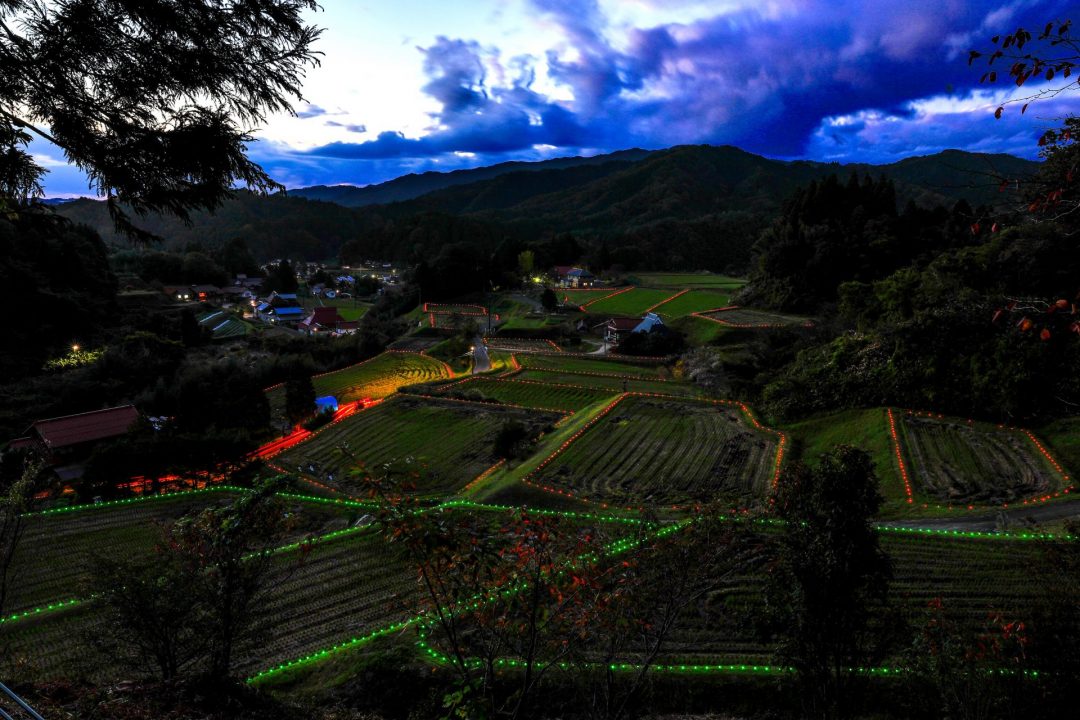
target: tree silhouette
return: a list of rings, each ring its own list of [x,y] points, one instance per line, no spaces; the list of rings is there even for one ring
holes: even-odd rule
[[[61,147],[66,158],[89,176],[93,189],[105,198],[116,227],[144,240],[150,236],[132,225],[128,212],[172,214],[186,219],[191,209],[216,209],[237,185],[262,193],[281,187],[245,154],[253,132],[271,113],[291,111],[290,99],[301,100],[301,84],[306,68],[317,63],[317,53],[310,48],[322,31],[305,23],[301,13],[319,8],[313,0],[268,0],[256,3],[239,0],[63,0],[0,0],[0,202],[9,210],[22,209],[41,192],[40,180],[45,171],[25,149],[35,134]]]

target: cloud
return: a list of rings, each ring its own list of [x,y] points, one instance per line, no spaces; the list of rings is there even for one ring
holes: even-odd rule
[[[296,117],[303,119],[307,119],[319,117],[329,114],[329,111],[317,105],[311,104],[307,104],[305,107],[301,108],[296,111]]]
[[[987,45],[989,36],[1024,26],[1038,28],[1065,8],[1062,0],[909,0],[891,3],[849,0],[523,0],[527,13],[507,18],[508,23],[540,26],[551,41],[528,54],[512,53],[471,38],[440,37],[418,48],[417,62],[424,74],[418,88],[433,108],[426,128],[401,132],[405,125],[369,128],[314,104],[300,109],[299,118],[364,136],[331,135],[336,141],[302,151],[266,144],[256,152],[272,173],[280,169],[288,183],[373,182],[404,173],[482,165],[509,159],[539,159],[553,155],[590,154],[632,147],[657,148],[689,143],[733,144],[767,156],[888,160],[949,147],[1030,153],[1042,127],[1032,113],[993,124],[985,108],[972,105],[991,98],[979,94],[979,70],[967,66],[965,49]]]
[[[328,120],[324,124],[330,127],[335,127],[344,129],[348,132],[353,133],[362,134],[367,132],[367,127],[362,124],[341,123],[336,121]]]

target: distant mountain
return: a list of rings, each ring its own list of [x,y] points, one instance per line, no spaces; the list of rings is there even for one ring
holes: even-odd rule
[[[348,207],[362,207],[410,200],[446,188],[488,180],[510,173],[533,172],[564,169],[582,166],[600,165],[613,162],[632,163],[648,157],[652,152],[638,149],[633,149],[592,157],[573,157],[534,162],[513,161],[480,168],[447,172],[432,171],[421,174],[410,174],[383,183],[362,187],[350,185],[315,186],[289,190],[288,195],[314,200],[332,202]]]
[[[744,269],[754,240],[797,188],[836,173],[844,181],[851,173],[883,175],[894,181],[899,206],[912,201],[924,206],[951,205],[962,199],[977,207],[1015,199],[1000,193],[990,175],[1023,176],[1036,172],[1038,163],[1004,155],[987,155],[952,151],[880,165],[771,160],[730,146],[682,146],[653,152],[635,150],[592,158],[572,158],[535,163],[514,163],[454,173],[410,176],[369,188],[331,188],[352,204],[434,189],[406,200],[356,207],[305,197],[303,190],[266,198],[240,192],[213,215],[196,212],[190,225],[159,216],[146,217],[140,224],[166,240],[165,249],[182,249],[195,242],[209,249],[232,237],[244,238],[260,260],[288,256],[319,260],[379,258],[405,260],[434,257],[447,245],[473,243],[493,254],[504,240],[534,244],[559,233],[573,232],[592,251],[606,243],[610,261],[629,267]],[[118,240],[102,203],[85,200],[58,205],[56,212],[96,228],[106,239]]]
[[[809,161],[789,162],[769,159],[729,146],[683,146],[653,153],[639,162],[591,178],[585,168],[536,172],[531,175],[512,173],[469,185],[441,190],[401,204],[397,212],[430,211],[473,215],[528,228],[606,233],[668,220],[685,220],[722,213],[745,212],[773,214],[796,188],[833,173],[845,178],[852,173],[882,175],[894,180],[900,205],[911,199],[922,205],[952,204],[961,198],[974,205],[999,203],[1002,199],[990,174],[997,172],[1014,177],[1033,173],[1039,164],[1006,155],[986,155],[955,151],[907,159],[887,165],[821,163]]]

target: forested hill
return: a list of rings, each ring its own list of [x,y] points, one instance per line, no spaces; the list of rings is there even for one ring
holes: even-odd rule
[[[142,226],[166,239],[166,248],[180,249],[195,241],[211,248],[232,237],[243,237],[260,259],[289,256],[306,259],[328,259],[343,255],[347,261],[373,257],[408,260],[435,256],[448,243],[469,242],[490,246],[508,237],[527,244],[554,233],[573,232],[588,249],[605,240],[613,262],[633,267],[733,269],[745,265],[754,239],[775,216],[795,189],[833,174],[846,179],[852,172],[884,176],[894,181],[898,204],[947,205],[963,198],[973,205],[998,202],[1003,196],[989,174],[1029,175],[1038,164],[1006,155],[984,155],[952,151],[880,166],[772,160],[731,147],[684,146],[646,154],[603,156],[586,163],[569,158],[570,166],[535,164],[526,171],[506,172],[485,180],[440,189],[406,201],[356,208],[291,195],[262,198],[241,192],[214,215],[196,214],[190,227],[170,218],[146,217]],[[113,237],[112,226],[101,203],[80,201],[59,206],[57,212],[96,228],[107,239]],[[417,182],[427,176],[415,176],[392,182]]]
[[[617,163],[628,165],[648,157],[651,151],[633,149],[592,157],[569,157],[536,162],[507,162],[485,167],[447,172],[432,171],[420,174],[410,174],[382,183],[361,187],[350,185],[315,186],[295,189],[288,194],[296,197],[331,202],[348,207],[359,207],[405,201],[447,188],[485,181],[507,174],[557,170],[583,166]],[[617,167],[613,164],[610,169],[614,171]]]

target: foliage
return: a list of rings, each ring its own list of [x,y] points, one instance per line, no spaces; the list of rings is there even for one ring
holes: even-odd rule
[[[296,276],[296,273],[288,259],[284,259],[279,262],[271,266],[263,285],[263,289],[267,292],[274,292],[287,294],[296,293],[299,287],[299,281]]]
[[[991,613],[977,629],[965,628],[944,611],[945,600],[936,598],[928,604],[923,623],[905,657],[911,676],[910,683],[928,712],[959,720],[980,720],[1015,717],[1027,701],[1033,685],[1024,675],[1029,666],[1030,631],[1023,621],[1005,618],[999,613]]]
[[[91,584],[109,610],[120,648],[136,660],[154,659],[164,680],[193,668],[220,682],[230,677],[234,655],[257,636],[260,626],[260,606],[267,591],[272,556],[260,551],[282,537],[287,517],[275,496],[281,485],[281,479],[266,482],[224,506],[210,507],[163,528],[161,538],[152,559],[100,561]]]
[[[128,213],[166,212],[185,219],[190,210],[217,208],[237,184],[264,192],[279,186],[245,155],[251,131],[273,113],[290,110],[289,98],[300,98],[300,85],[305,69],[317,60],[311,45],[320,32],[304,22],[302,14],[317,7],[311,0],[276,0],[266,3],[200,1],[192,5],[165,0],[150,6],[89,0],[56,5],[25,0],[11,0],[0,5],[4,33],[0,41],[0,97],[5,107],[0,125],[5,150],[0,179],[6,198],[20,203],[40,191],[36,183],[44,171],[21,149],[29,143],[28,131],[62,148],[67,159],[87,174],[96,192],[107,199],[109,211],[118,226],[145,238],[131,226]]]
[[[115,309],[117,280],[109,268],[105,246],[97,234],[85,227],[75,227],[53,218],[23,214],[14,218],[0,217],[0,283],[11,298],[18,298],[20,306],[17,312],[11,312],[5,324],[5,351],[0,357],[0,369],[6,377],[20,377],[39,372],[47,361],[70,349],[73,343],[88,346],[98,345]]]
[[[102,358],[104,354],[105,350],[89,350],[81,348],[77,349],[73,347],[68,354],[50,360],[45,363],[44,369],[48,371],[64,370],[81,367],[93,364]]]
[[[648,332],[633,332],[626,335],[620,342],[618,346],[618,351],[623,354],[650,357],[677,355],[687,348],[684,336],[680,333],[663,326],[653,328]]]
[[[885,599],[891,564],[879,547],[878,536],[870,523],[882,505],[870,456],[861,450],[842,446],[821,457],[816,467],[797,464],[786,470],[780,479],[775,505],[777,515],[785,521],[767,581],[768,626],[777,634],[781,661],[792,665],[797,673],[807,715],[826,718],[849,710],[857,687],[858,668],[872,667],[883,657],[882,642],[887,638],[871,619],[871,605]]]
[[[299,374],[286,381],[285,386],[285,414],[291,424],[296,425],[308,418],[316,411],[316,392],[310,376]]]
[[[523,455],[523,451],[531,439],[528,428],[515,420],[511,419],[504,422],[494,440],[494,456],[503,459],[509,459]]]
[[[4,616],[9,588],[13,580],[12,565],[25,529],[25,521],[23,514],[30,509],[33,496],[42,484],[42,464],[34,458],[25,458],[20,475],[9,482],[0,477],[0,617]]]
[[[541,295],[541,303],[545,310],[552,312],[556,310],[558,306],[558,299],[553,289],[549,287],[545,287]]]

